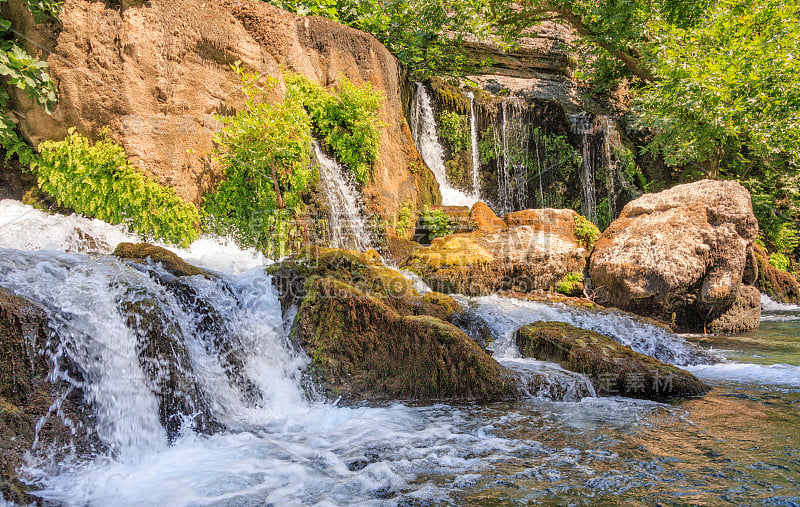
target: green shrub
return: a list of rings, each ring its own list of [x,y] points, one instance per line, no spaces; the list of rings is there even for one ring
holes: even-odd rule
[[[196,226],[199,222],[199,215],[195,206],[182,200],[173,189],[162,186],[140,173],[131,166],[122,147],[106,136],[94,144],[70,128],[69,135],[62,141],[46,141],[39,144],[40,156],[34,170],[41,190],[54,197],[59,205],[70,207],[78,213],[114,224],[124,223],[133,232],[160,240],[186,246],[199,236]]]
[[[428,233],[429,238],[433,238],[447,235],[453,233],[456,227],[451,218],[446,212],[438,209],[432,209],[426,206],[419,214],[423,229]]]
[[[769,256],[769,263],[777,269],[784,271],[791,272],[791,262],[789,258],[786,254],[778,252],[779,253],[774,253]]]
[[[583,285],[581,285],[584,281],[584,274],[572,272],[567,274],[564,278],[557,283],[555,288],[557,292],[569,296],[574,296],[582,294]]]
[[[297,96],[289,95],[282,101],[269,100],[268,92],[275,86],[275,80],[268,80],[266,87],[260,86],[260,75],[247,73],[235,66],[246,96],[245,107],[232,117],[217,117],[225,125],[215,138],[219,148],[219,159],[225,178],[214,192],[205,196],[203,204],[206,229],[222,235],[233,235],[242,245],[258,247],[271,255],[282,255],[292,250],[291,242],[298,233],[292,219],[303,207],[303,195],[308,189],[312,174],[310,162],[311,122],[303,103]]]
[[[575,233],[578,239],[587,250],[591,251],[594,247],[600,235],[600,231],[596,225],[581,215],[577,215],[573,218],[576,226]]]
[[[355,181],[360,185],[364,185],[372,175],[372,169],[378,154],[381,124],[378,116],[383,93],[373,88],[368,82],[358,87],[345,77],[336,89],[330,92],[318,84],[297,73],[287,72],[283,74],[288,88],[288,95],[301,101],[308,112],[314,131],[324,144],[332,150],[337,160],[348,168]]]
[[[438,115],[438,135],[447,142],[453,153],[457,154],[470,148],[470,138],[469,121],[467,117],[452,111],[444,111]]]
[[[414,203],[409,199],[405,200],[398,213],[395,229],[397,235],[401,237],[405,236],[412,224],[414,212]]]

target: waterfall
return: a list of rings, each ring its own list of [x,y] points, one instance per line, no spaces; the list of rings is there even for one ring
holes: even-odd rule
[[[413,140],[423,160],[433,173],[439,185],[442,196],[443,205],[462,206],[472,206],[479,198],[475,195],[469,195],[451,186],[448,180],[444,158],[444,152],[438,138],[437,130],[431,98],[422,82],[417,82],[412,111],[412,118],[411,127]]]
[[[470,141],[471,147],[472,169],[473,194],[478,201],[480,198],[480,171],[481,167],[479,149],[479,132],[476,113],[475,111],[474,96],[474,92],[468,92],[468,96],[470,103]]]
[[[372,247],[372,242],[363,210],[360,194],[349,176],[340,164],[324,153],[315,141],[313,146],[319,169],[321,183],[329,209],[329,227],[331,235],[331,246],[338,248],[354,249],[362,251]]]
[[[597,223],[595,184],[595,173],[596,169],[591,136],[596,133],[593,124],[593,117],[588,113],[580,113],[570,116],[573,133],[579,135],[581,140],[582,165],[580,174],[581,196],[581,202],[582,214],[593,223]]]
[[[530,207],[529,184],[530,148],[529,144],[531,131],[531,127],[526,122],[524,116],[524,105],[516,99],[502,101],[501,107],[500,124],[499,134],[495,136],[497,151],[500,155],[498,163],[498,199],[497,206],[501,214]]]

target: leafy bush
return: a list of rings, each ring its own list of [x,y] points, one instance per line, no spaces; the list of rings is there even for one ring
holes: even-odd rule
[[[53,110],[57,102],[57,88],[47,72],[48,64],[28,54],[18,42],[12,39],[15,33],[11,28],[11,22],[0,17],[0,74],[4,77],[3,81],[6,86],[12,86],[25,92],[28,97],[49,113]],[[37,157],[32,148],[20,138],[16,131],[16,125],[7,114],[10,95],[6,87],[0,85],[0,145],[6,152],[6,160],[16,155],[24,167],[36,162]],[[57,18],[61,11],[61,2],[57,0],[26,0],[27,7],[38,24],[49,17]]]
[[[185,202],[171,189],[163,186],[136,171],[128,161],[123,148],[106,136],[94,144],[71,128],[69,134],[64,141],[46,141],[39,144],[40,156],[35,170],[41,190],[54,197],[59,205],[68,206],[78,213],[114,224],[124,223],[133,232],[149,237],[186,246],[199,236],[196,226],[199,222],[199,214],[194,205]]]
[[[381,123],[378,116],[383,94],[368,83],[358,87],[346,78],[342,78],[341,84],[331,93],[318,84],[299,74],[287,72],[284,76],[290,96],[300,101],[308,111],[314,130],[326,146],[331,148],[338,161],[347,166],[358,185],[364,185],[372,175],[372,168],[378,154]]]
[[[790,272],[791,270],[791,262],[789,258],[786,254],[780,253],[774,253],[769,256],[769,263],[774,267],[780,270]]]
[[[275,85],[275,80],[269,80],[264,88],[260,84],[260,76],[235,68],[240,77],[246,97],[245,107],[232,117],[217,117],[225,125],[215,138],[219,146],[219,158],[225,177],[214,192],[205,196],[203,204],[206,228],[221,235],[232,234],[242,245],[259,247],[271,254],[282,254],[291,249],[289,243],[294,228],[290,218],[303,207],[302,195],[307,191],[312,172],[310,164],[311,122],[302,101],[296,96],[290,94],[282,101],[269,100],[269,92]]]
[[[412,224],[414,212],[414,203],[410,200],[405,200],[399,211],[395,228],[396,234],[401,237],[405,236]]]
[[[561,280],[555,285],[556,292],[569,296],[579,295],[582,291],[582,285],[578,285],[584,283],[584,275],[581,273],[570,272]]]
[[[453,223],[449,215],[443,211],[438,209],[432,209],[427,206],[418,214],[423,228],[428,234],[429,238],[433,238],[447,235],[453,233],[457,225]]]
[[[587,250],[591,251],[594,247],[601,234],[597,226],[581,215],[577,215],[573,218],[576,226],[575,233],[578,239]]]
[[[453,111],[444,111],[438,115],[438,135],[447,142],[453,153],[458,153],[466,150],[470,148],[470,137],[469,122],[468,118]]]

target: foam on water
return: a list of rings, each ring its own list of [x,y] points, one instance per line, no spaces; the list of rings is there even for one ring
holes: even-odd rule
[[[761,302],[762,310],[761,321],[768,321],[787,322],[800,320],[800,306],[792,304],[781,303],[773,300],[767,294],[761,294]]]
[[[111,225],[105,222],[76,215],[65,216],[47,213],[15,200],[0,200],[0,248],[14,249],[24,251],[51,250],[70,253],[111,253],[120,242],[138,243],[144,240],[126,231],[122,225]],[[271,262],[257,250],[241,248],[229,239],[212,236],[203,236],[186,248],[181,248],[156,242],[151,242],[175,252],[187,261],[200,267],[226,273],[243,272]]]
[[[686,369],[701,379],[725,381],[738,383],[781,386],[796,388],[800,388],[800,367],[786,364],[775,364],[767,365],[730,362],[710,365],[703,365],[685,366]]]

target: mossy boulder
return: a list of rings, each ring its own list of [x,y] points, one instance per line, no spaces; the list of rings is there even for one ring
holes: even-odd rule
[[[791,274],[787,272],[776,268],[769,262],[769,255],[764,248],[759,245],[754,245],[754,250],[753,254],[757,268],[757,276],[755,284],[758,289],[776,301],[789,304],[800,304],[800,282]]]
[[[330,278],[318,278],[312,282],[296,317],[293,336],[312,359],[311,370],[325,391],[332,397],[341,397],[348,402],[384,400],[453,401],[510,399],[516,396],[515,380],[470,338],[454,325],[428,315],[402,315],[379,298],[349,284]]]
[[[176,276],[187,276],[204,275],[204,272],[199,268],[187,263],[176,254],[164,248],[145,243],[136,244],[124,242],[118,245],[112,254],[118,257],[139,261],[147,259],[161,263],[163,267]]]
[[[539,322],[521,327],[514,335],[521,356],[559,363],[563,368],[588,375],[601,395],[621,395],[631,397],[657,400],[673,396],[692,396],[707,392],[709,387],[689,372],[636,352],[604,335],[559,322]]]
[[[293,306],[298,306],[308,293],[314,281],[321,278],[331,278],[345,283],[383,302],[402,315],[432,315],[446,320],[461,309],[451,297],[442,294],[428,294],[423,297],[413,288],[413,283],[398,272],[385,266],[377,252],[369,251],[362,253],[351,251],[313,246],[308,247],[276,264],[269,266],[268,270],[278,291],[284,312]]]
[[[85,376],[64,354],[58,354],[59,339],[50,329],[46,312],[41,306],[0,287],[0,493],[8,501],[20,504],[34,503],[28,486],[21,481],[18,470],[26,453],[44,452],[50,454],[54,449],[58,456],[73,451],[79,455],[85,455],[102,450],[99,441],[94,434],[91,411],[85,406],[81,389],[62,380],[50,381],[55,365],[73,379],[81,381]],[[39,431],[37,451],[33,449],[37,423],[44,421]],[[50,411],[58,399],[62,399],[58,415]],[[71,421],[70,425],[65,424],[65,420]]]

